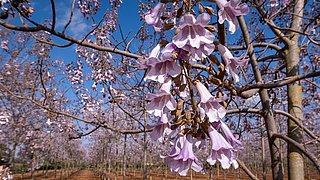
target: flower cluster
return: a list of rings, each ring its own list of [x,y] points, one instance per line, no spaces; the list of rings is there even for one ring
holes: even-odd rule
[[[89,16],[93,14],[96,14],[97,12],[100,8],[101,4],[99,0],[88,0],[82,1],[84,0],[79,0],[77,3],[80,11],[85,17]]]
[[[160,17],[161,13],[165,10],[164,9],[165,4],[163,3],[158,3],[154,8],[154,9],[145,13],[145,22],[149,25],[153,25],[154,28],[156,32],[160,32],[163,26],[163,21]]]
[[[146,95],[146,99],[148,102],[146,109],[150,116],[158,120],[156,124],[148,127],[153,129],[150,135],[153,140],[164,143],[169,141],[172,146],[172,151],[161,157],[165,158],[171,170],[185,176],[190,168],[197,172],[203,171],[203,165],[197,158],[195,152],[205,145],[207,140],[211,141],[211,151],[206,161],[213,166],[218,160],[225,169],[232,166],[236,168],[239,166],[236,160],[237,152],[242,149],[241,143],[232,133],[226,124],[222,121],[226,114],[226,110],[224,104],[228,97],[227,95],[221,95],[213,96],[206,86],[202,83],[202,79],[192,79],[193,74],[192,70],[192,66],[209,57],[213,52],[215,47],[214,42],[214,34],[208,29],[208,24],[211,20],[211,16],[206,13],[201,13],[196,17],[188,11],[187,13],[181,16],[177,28],[176,33],[171,42],[165,43],[161,42],[152,50],[148,57],[138,59],[141,68],[147,70],[144,80],[151,80],[161,84],[159,89],[155,92]],[[236,16],[245,15],[248,11],[247,6],[235,0],[228,1],[217,0],[217,3],[220,8],[219,15],[219,22],[223,23],[226,19],[229,23],[229,29],[233,34],[238,25]],[[231,76],[236,83],[241,79],[238,75],[237,67],[246,65],[248,61],[242,57],[234,57],[228,49],[220,43],[217,47],[218,51],[221,55],[221,60],[224,65],[224,71]],[[165,10],[166,3],[159,2],[152,11],[146,12],[144,17],[146,23],[153,26],[156,32],[163,31],[164,22],[162,16]],[[195,97],[195,94],[199,94],[199,98]]]
[[[2,42],[1,40],[0,47],[1,48],[6,50],[9,51],[8,45],[9,41],[7,40],[3,40]]]
[[[213,42],[214,36],[209,30],[205,29],[210,20],[210,15],[206,13],[204,13],[199,15],[196,20],[193,15],[189,14],[184,15],[180,20],[179,29],[179,33],[175,36],[173,38],[173,42],[177,47],[182,49],[191,53],[191,60],[195,61],[200,59],[206,57],[213,52],[214,48]]]
[[[159,2],[153,9],[144,13],[144,17],[146,24],[151,25],[153,26],[155,31],[159,33],[172,28],[175,24],[176,19],[175,16],[176,12],[175,10],[171,11],[168,11],[166,8],[166,4],[164,3]]]
[[[218,50],[221,55],[223,60],[225,64],[225,68],[227,73],[232,76],[235,82],[239,82],[239,78],[237,68],[238,67],[246,66],[248,62],[248,59],[244,58],[244,55],[243,55],[239,57],[233,57],[232,53],[227,49],[228,48],[220,44],[218,46]]]
[[[229,25],[229,30],[231,33],[232,34],[235,32],[239,25],[237,18],[237,16],[245,15],[248,14],[248,7],[245,3],[241,3],[241,1],[239,0],[229,0],[231,1],[223,0],[216,0],[217,4],[220,9],[218,13],[219,20],[218,18],[218,20],[220,24],[224,23],[225,20],[227,20]]]

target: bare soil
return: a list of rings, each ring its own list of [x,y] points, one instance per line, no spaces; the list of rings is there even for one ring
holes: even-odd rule
[[[116,179],[115,176],[117,176],[117,179],[120,180],[126,179],[127,180],[139,180],[143,179],[142,171],[134,170],[131,169],[126,171],[126,175],[124,179],[120,170],[116,173],[112,170],[109,174],[107,170],[102,173],[100,171],[101,177],[99,177],[99,173],[93,169],[85,169],[79,170],[68,174],[64,171],[56,170],[56,180],[61,180],[59,179],[68,180],[93,180],[106,179],[110,178],[112,180]],[[205,174],[197,173],[193,172],[191,177],[190,171],[187,177],[182,177],[177,174],[171,173],[170,171],[160,170],[148,170],[148,180],[205,180],[209,180],[209,173]],[[212,175],[212,179],[217,180],[244,180],[251,179],[242,171],[238,171],[232,170],[234,171],[220,171],[219,174],[215,171]],[[54,170],[49,170],[46,179],[42,171],[35,172],[34,177],[35,180],[40,180],[44,179],[49,180],[54,180],[54,174],[55,174]],[[312,180],[320,180],[319,174],[315,173],[305,179]],[[29,172],[28,174],[24,174],[23,179],[31,179],[31,175]],[[272,180],[271,173],[267,173],[267,179]],[[21,179],[21,175],[15,175],[14,180]],[[261,175],[257,175],[259,179],[262,179]],[[62,176],[60,179],[60,175]]]

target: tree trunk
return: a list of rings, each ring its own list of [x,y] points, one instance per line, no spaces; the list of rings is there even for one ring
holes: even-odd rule
[[[17,144],[15,141],[13,144],[12,150],[10,156],[10,158],[8,164],[9,162],[11,168],[12,167],[14,166],[14,161],[16,152],[16,148]]]
[[[126,146],[127,138],[127,134],[124,135],[124,140],[123,155],[123,172],[122,170],[123,174],[123,180],[125,180],[126,174]]]
[[[289,179],[294,180],[300,180],[304,179],[304,166],[302,153],[294,146],[292,144],[288,144],[288,173]],[[289,113],[301,121],[303,117],[302,108],[302,88],[299,82],[295,82],[287,86],[288,90],[287,92],[288,96],[288,109]],[[296,44],[292,46],[290,46],[286,52],[287,70],[287,77],[294,76],[299,74],[299,48]],[[289,119],[288,122],[288,136],[292,139],[300,143],[303,141],[303,137],[301,129],[293,121]]]
[[[144,159],[143,162],[143,179],[146,180],[147,180],[147,134],[146,130],[147,122],[147,117],[146,110],[145,106],[146,106],[145,102],[143,103],[144,109],[144,138],[143,147],[143,151],[144,155],[143,153],[144,158],[142,159]]]
[[[115,165],[115,180],[117,180],[117,175],[118,171],[117,173],[118,169],[118,155],[119,141],[119,135],[117,132],[116,137],[116,150]]]
[[[299,33],[291,32],[292,42],[285,51],[286,67],[286,73],[287,77],[299,75],[299,58],[300,50],[298,46],[299,37]],[[302,153],[298,149],[292,145],[288,143],[288,173],[289,179],[294,180],[300,180],[304,179],[304,165]],[[301,124],[303,116],[302,109],[302,88],[299,81],[288,85],[287,87],[288,103],[288,112],[293,116],[300,120]],[[291,26],[290,28],[297,31],[301,31],[302,20],[304,7],[304,0],[296,0],[293,2],[294,6],[292,16]],[[303,137],[302,130],[294,122],[289,119],[288,122],[288,136],[299,143],[303,142]]]
[[[273,179],[284,179],[284,173],[282,160],[280,150],[279,152],[280,144],[280,140],[278,139],[272,139],[272,137],[273,133],[277,133],[278,132],[272,109],[271,104],[268,93],[266,89],[261,89],[263,90],[259,91],[259,95],[261,100],[263,111],[263,116],[265,121],[268,138],[269,146],[270,148],[271,164]],[[263,81],[255,53],[253,48],[251,44],[250,45],[251,39],[244,19],[241,15],[238,19],[246,45],[248,48],[248,54],[250,58],[250,62],[252,67],[255,79],[257,83],[263,83]]]
[[[265,146],[265,141],[263,131],[263,120],[261,116],[260,121],[260,126],[261,142],[262,158],[262,174],[263,180],[266,180],[266,161]]]

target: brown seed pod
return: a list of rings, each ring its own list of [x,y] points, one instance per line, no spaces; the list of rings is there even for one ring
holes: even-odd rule
[[[181,31],[179,30],[181,29],[177,28],[174,34],[176,35]]]
[[[211,55],[208,56],[208,57],[212,62],[218,66],[221,64],[216,56],[211,54]]]
[[[212,15],[214,15],[214,11],[212,7],[208,6],[204,6],[205,11],[209,14]]]
[[[206,58],[202,58],[201,61],[201,62],[204,66],[206,63]]]
[[[173,123],[176,125],[181,125],[186,122],[184,120],[182,117],[182,116],[181,116],[177,118],[176,122]]]
[[[175,17],[180,18],[181,17],[183,13],[183,8],[185,7],[180,7],[177,11],[177,16]]]
[[[180,110],[183,108],[184,101],[183,100],[179,100],[177,104],[177,109]]]
[[[198,4],[198,10],[199,14],[202,14],[204,11],[204,9],[202,5],[200,4]]]
[[[192,119],[190,110],[189,110],[185,112],[185,117],[187,120],[191,120]]]
[[[217,28],[216,30],[215,26],[211,25],[207,25],[205,28],[211,32],[217,32]]]
[[[181,91],[181,92],[185,90],[186,86],[186,84],[181,84],[179,87],[179,91]]]

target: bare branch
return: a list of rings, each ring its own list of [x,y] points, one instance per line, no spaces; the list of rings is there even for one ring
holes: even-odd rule
[[[320,71],[317,71],[312,73],[300,75],[287,77],[283,79],[281,79],[271,82],[263,84],[261,83],[250,85],[247,86],[240,90],[240,92],[249,91],[247,90],[256,89],[268,89],[275,88],[287,85],[292,83],[296,81],[299,81],[304,79],[309,78],[320,76]]]
[[[304,124],[301,124],[301,120],[299,120],[299,119],[284,111],[280,110],[275,110],[273,111],[277,114],[280,114],[285,116],[289,118],[294,122],[301,128],[311,137],[315,140],[319,142],[320,142],[320,137],[319,137],[312,132],[307,128],[302,125]]]
[[[55,4],[54,0],[49,0],[51,1],[52,15],[52,28],[50,29],[54,30],[55,29],[56,19],[56,15]]]
[[[238,164],[239,164],[241,169],[244,170],[244,171],[250,178],[254,180],[258,180],[258,176],[257,178],[249,169],[245,164],[245,163],[238,159],[237,160]]]
[[[69,19],[67,23],[64,27],[62,31],[62,34],[64,34],[67,28],[70,24],[71,23],[74,11],[75,4],[76,0],[73,0],[72,5],[71,11],[70,14]]]
[[[305,146],[303,146],[294,140],[285,135],[281,134],[273,133],[272,135],[272,139],[275,140],[277,138],[283,139],[284,140],[288,143],[290,143],[300,150],[300,151],[310,159],[316,167],[319,172],[320,172],[320,161],[311,153],[307,151],[304,147]]]

